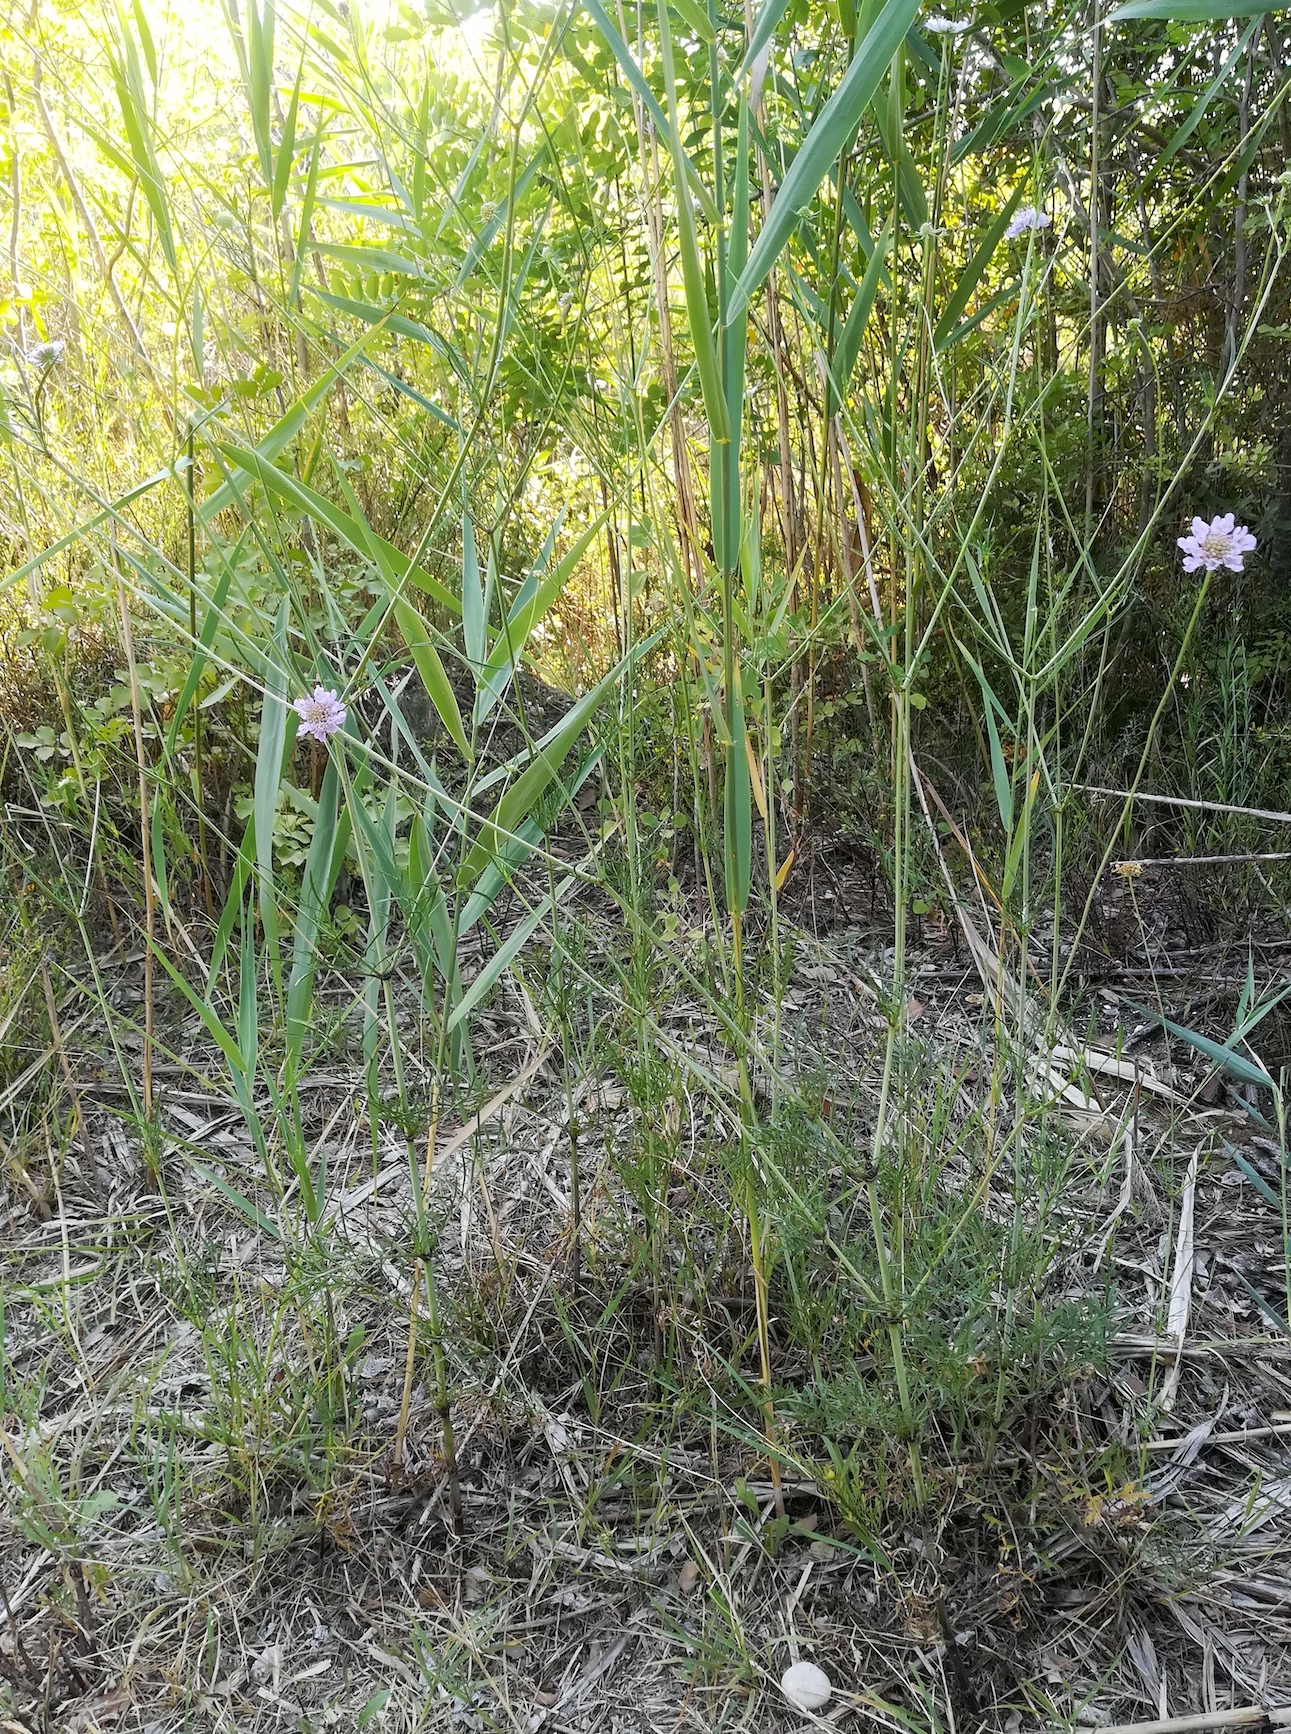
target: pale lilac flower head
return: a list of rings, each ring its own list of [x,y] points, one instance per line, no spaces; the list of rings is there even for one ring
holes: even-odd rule
[[[294,707],[301,720],[298,733],[302,737],[311,738],[324,743],[344,726],[347,712],[336,691],[322,688],[321,684],[316,686],[312,696],[302,696],[295,701]]]
[[[959,20],[938,15],[934,15],[922,20],[922,29],[926,32],[937,35],[959,35],[971,28],[970,20]]]
[[[64,340],[55,339],[35,344],[27,353],[26,358],[28,365],[42,372],[49,370],[61,361],[66,347]]]
[[[1015,238],[1029,230],[1040,230],[1051,226],[1052,219],[1048,213],[1029,205],[1024,205],[1016,211],[1005,232],[1007,238]]]
[[[1184,552],[1183,570],[1190,573],[1202,569],[1210,573],[1224,566],[1235,573],[1243,570],[1244,556],[1256,548],[1257,540],[1247,527],[1235,524],[1234,513],[1214,517],[1209,524],[1199,517],[1193,518],[1190,535],[1178,538],[1178,545]]]

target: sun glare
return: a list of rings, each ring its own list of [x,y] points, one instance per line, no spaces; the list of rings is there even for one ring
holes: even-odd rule
[[[482,70],[487,45],[496,21],[496,6],[490,5],[470,10],[469,0],[450,0],[427,17],[426,10],[408,5],[406,0],[354,0],[355,10],[368,36],[399,32],[414,34],[422,28],[434,42],[436,58],[466,76]],[[175,64],[199,67],[216,80],[238,75],[238,63],[225,11],[219,0],[141,0],[142,11],[162,56]],[[275,59],[280,81],[289,82],[299,53],[298,35],[306,21],[323,30],[335,29],[337,25],[316,7],[282,6],[277,9]],[[455,28],[441,21],[456,14],[461,18]]]

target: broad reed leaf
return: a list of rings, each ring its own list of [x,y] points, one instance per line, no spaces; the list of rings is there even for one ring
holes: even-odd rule
[[[465,653],[474,679],[478,679],[486,653],[486,634],[487,628],[483,590],[481,585],[474,531],[469,515],[464,513],[462,521],[463,552],[462,569],[462,593],[461,602]]]
[[[473,756],[456,696],[446,671],[423,618],[411,603],[391,590],[395,616],[402,637],[437,713],[465,759],[469,762]]]
[[[833,380],[840,398],[846,392],[884,270],[893,220],[891,216],[873,245],[865,272],[836,344],[832,370]]]
[[[735,663],[730,709],[732,740],[727,749],[727,772],[725,792],[725,839],[728,882],[727,896],[730,907],[742,913],[747,905],[751,883],[752,843],[752,807],[748,741],[739,661]]]
[[[1282,11],[1287,8],[1256,4],[1254,0],[1127,0],[1126,4],[1116,7],[1103,21],[1105,25],[1137,19],[1149,19],[1180,23],[1193,23],[1225,20]]]
[[[1188,1029],[1150,1008],[1126,1001],[1134,1011],[1159,1023],[1174,1036],[1191,1046],[1210,1060],[1223,1072],[1245,1084],[1271,1089],[1277,1086],[1265,1068],[1235,1051],[1233,1047],[1219,1043],[1199,1032]]]
[[[918,11],[920,0],[888,0],[867,32],[842,80],[820,113],[797,152],[775,198],[743,272],[732,292],[731,309],[733,313],[755,295],[789,240],[799,216],[815,194],[834,160],[848,147],[897,50]]]
[[[988,229],[985,236],[964,267],[934,329],[934,346],[939,353],[961,334],[956,328],[1001,241],[1025,190],[1024,185],[1020,183]]]
[[[679,246],[688,320],[705,410],[712,439],[719,445],[730,441],[731,432],[713,332],[705,273],[700,253],[693,206],[685,191],[689,159],[682,143],[681,126],[666,0],[657,0],[666,98],[669,114],[667,134],[674,164],[678,194],[676,203]]]

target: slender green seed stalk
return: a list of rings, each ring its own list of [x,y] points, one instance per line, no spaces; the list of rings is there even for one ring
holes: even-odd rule
[[[194,794],[197,811],[198,849],[204,901],[208,917],[214,917],[211,881],[207,842],[204,792],[203,716],[201,704],[197,702],[192,709],[194,728]],[[185,495],[187,543],[187,581],[189,612],[189,636],[193,654],[197,654],[198,631],[197,622],[195,474],[195,444],[191,422],[187,439],[187,469]]]
[[[433,1256],[428,1255],[424,1262],[427,1297],[427,1323],[435,1375],[436,1409],[440,1419],[443,1448],[448,1478],[449,1501],[454,1530],[460,1539],[464,1533],[464,1519],[456,1444],[451,1414],[450,1386],[442,1333],[438,1294]]]
[[[152,1122],[153,1106],[154,997],[153,986],[153,957],[156,924],[151,833],[151,813],[139,683],[129,607],[114,538],[112,549],[115,567],[118,605],[127,664],[137,763],[140,844],[145,903],[144,996],[145,1025],[142,1070],[142,1101],[145,1120]]]
[[[444,1015],[441,1019],[424,1164],[418,1189],[415,1168],[413,1175],[419,1238],[425,1248],[414,1264],[403,1386],[393,1459],[396,1470],[401,1470],[410,1406],[416,1355],[419,1289],[424,1279],[427,1298],[427,1320],[435,1377],[436,1408],[440,1418],[445,1461],[448,1475],[450,1506],[456,1534],[463,1535],[463,1515],[455,1437],[451,1417],[451,1394],[442,1331],[433,1255],[426,1244],[428,1233],[425,1211],[435,1163],[441,1103],[441,1077],[446,1055],[449,987],[446,983]]]
[[[571,1251],[570,1279],[575,1294],[581,1289],[581,1194],[579,1144],[580,1128],[576,1117],[571,1113],[568,1125],[570,1157],[571,1225],[572,1244]]]
[[[925,1490],[915,1418],[904,1351],[903,1322],[892,1272],[878,1180],[880,1164],[885,1145],[898,1037],[902,1024],[902,1012],[895,1010],[889,1021],[871,1161],[865,1179],[868,1205],[880,1279],[880,1287],[901,1412],[907,1430],[912,1482],[918,1507],[922,1511],[925,1504]]]

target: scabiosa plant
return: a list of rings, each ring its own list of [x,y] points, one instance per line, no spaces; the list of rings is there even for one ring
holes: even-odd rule
[[[66,345],[64,340],[56,339],[35,344],[26,354],[26,360],[29,366],[42,373],[50,370],[62,360]]]
[[[1184,552],[1183,570],[1190,573],[1202,569],[1209,573],[1223,567],[1235,572],[1243,571],[1245,555],[1257,547],[1257,539],[1245,525],[1236,525],[1234,513],[1214,517],[1209,524],[1199,517],[1193,518],[1190,535],[1178,538],[1178,545]]]
[[[1014,215],[1005,232],[1007,238],[1015,238],[1030,230],[1039,230],[1051,227],[1052,219],[1049,214],[1033,206],[1023,205]]]
[[[959,35],[971,28],[970,21],[954,19],[939,15],[933,15],[923,20],[922,28],[925,32],[938,35]]]
[[[320,683],[315,688],[312,696],[306,695],[295,700],[294,707],[301,720],[299,730],[300,736],[324,743],[345,725],[347,711],[336,690],[323,688]]]

